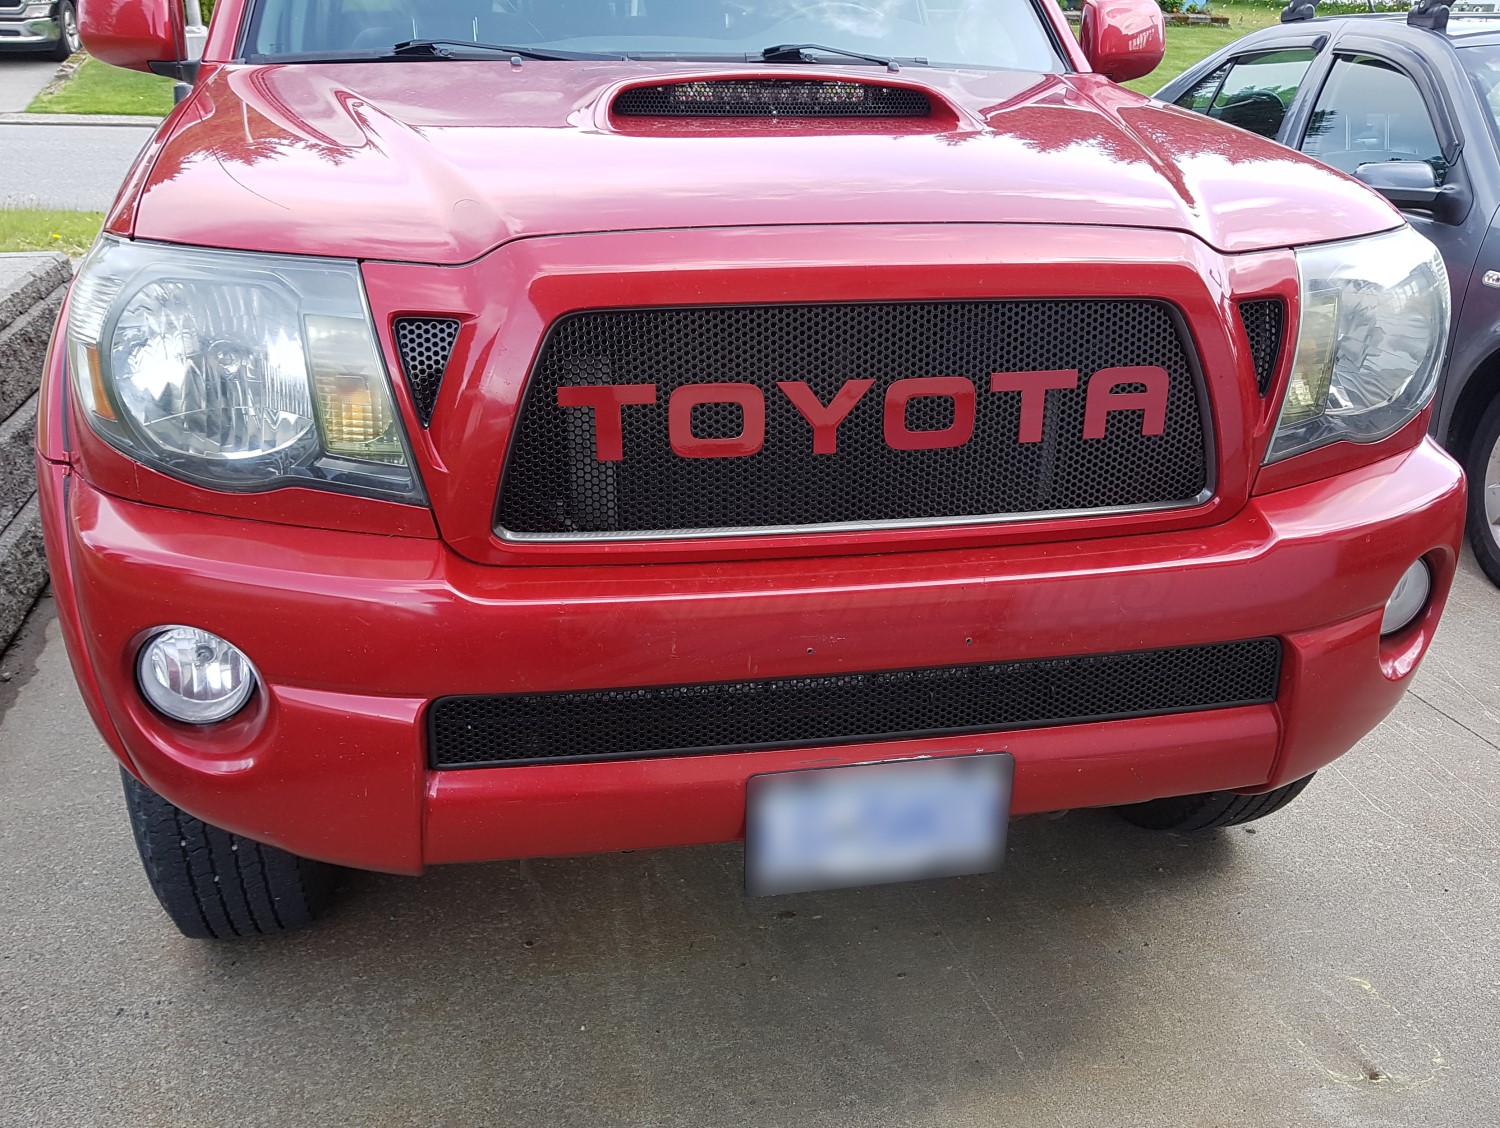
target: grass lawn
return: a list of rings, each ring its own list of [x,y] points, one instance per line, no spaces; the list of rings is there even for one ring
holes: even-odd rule
[[[173,81],[158,76],[117,68],[93,59],[84,59],[71,78],[59,89],[43,92],[27,107],[28,112],[70,114],[108,114],[165,116],[172,108]]]
[[[101,228],[104,218],[104,213],[0,207],[0,252],[55,250],[74,256],[81,255],[86,251]]]
[[[1222,1],[1211,4],[1212,13],[1229,16],[1230,26],[1168,26],[1166,50],[1163,62],[1152,74],[1125,84],[1129,88],[1145,94],[1151,94],[1188,68],[1210,54],[1257,29],[1273,25],[1279,20],[1280,10],[1256,5],[1228,3]]]

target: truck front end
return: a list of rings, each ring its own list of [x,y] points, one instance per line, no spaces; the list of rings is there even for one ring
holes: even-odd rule
[[[74,285],[48,369],[38,462],[58,607],[85,700],[123,767],[147,867],[175,864],[151,828],[190,821],[210,857],[253,843],[258,873],[325,863],[407,873],[446,863],[751,839],[749,885],[762,892],[965,870],[996,861],[1010,815],[1116,805],[1148,825],[1219,825],[1268,812],[1353,745],[1395,705],[1430,642],[1455,570],[1464,506],[1462,474],[1424,435],[1448,324],[1446,278],[1433,250],[1376,197],[1289,153],[1083,75],[1053,16],[1034,12],[1033,65],[963,66],[714,63],[698,58],[450,58],[440,62],[256,60],[281,43],[273,27],[216,19],[205,73],[152,152]],[[300,919],[279,893],[205,911],[189,861],[157,895],[190,934],[242,934]],[[573,36],[536,50],[607,53],[602,37]]]

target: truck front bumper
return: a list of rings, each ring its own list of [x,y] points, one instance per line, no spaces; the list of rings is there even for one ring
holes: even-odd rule
[[[492,567],[466,561],[435,540],[324,531],[188,513],[111,498],[59,463],[40,462],[41,495],[59,613],[83,694],[105,738],[126,766],[168,799],[206,821],[312,858],[391,872],[418,872],[426,864],[715,842],[742,836],[746,779],[762,772],[941,753],[1006,750],[1016,757],[1014,813],[1119,804],[1213,789],[1265,790],[1309,774],[1348,750],[1395,706],[1429,643],[1454,575],[1465,504],[1460,470],[1427,440],[1406,453],[1333,478],[1257,497],[1232,520],[1204,529],[1061,544],[809,560],[689,564]],[[432,771],[427,766],[424,715],[434,698],[452,695],[650,686],[1099,654],[1267,637],[1283,642],[1280,690],[1271,704],[975,735],[645,759]],[[233,720],[201,730],[167,721],[144,703],[134,683],[137,652],[156,627],[194,625],[232,640],[257,664],[263,688]],[[1408,628],[1382,639],[1381,611],[1402,573],[1421,556],[1435,581],[1429,605]]]
[[[51,17],[0,16],[0,50],[31,51],[41,50],[55,45],[62,37],[62,31],[57,21]]]

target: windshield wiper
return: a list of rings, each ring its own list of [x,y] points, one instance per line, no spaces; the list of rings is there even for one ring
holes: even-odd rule
[[[886,67],[890,72],[898,72],[902,63],[926,66],[926,58],[919,57],[897,58],[880,56],[812,43],[771,45],[760,52],[760,61],[768,63],[817,63],[816,54],[834,55],[849,59],[859,60]]]
[[[626,56],[619,54],[581,52],[445,39],[414,39],[394,44],[389,58],[460,58],[464,52],[472,51],[487,54],[501,54],[536,60],[557,61],[624,60]]]

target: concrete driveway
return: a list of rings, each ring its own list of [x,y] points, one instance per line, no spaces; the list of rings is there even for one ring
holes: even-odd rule
[[[36,95],[48,84],[60,68],[57,62],[18,54],[12,55],[0,54],[0,113],[22,112]]]
[[[1500,819],[1499,595],[1467,564],[1435,650],[1398,713],[1281,815],[1207,838],[1152,835],[1097,811],[1019,821],[999,876],[752,901],[741,897],[738,846],[442,869],[418,880],[354,874],[333,917],[315,931],[277,940],[215,946],[178,939],[149,896],[130,840],[115,771],[79,704],[55,626],[44,609],[0,675],[11,673],[0,747],[0,1122],[21,1125],[600,1125],[1161,1128],[1474,1128],[1495,1123],[1499,1104]]]

